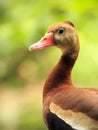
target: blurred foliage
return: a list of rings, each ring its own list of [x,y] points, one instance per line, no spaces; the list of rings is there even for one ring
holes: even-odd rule
[[[28,47],[32,41],[33,42],[34,42],[40,39],[44,34],[48,26],[53,23],[60,21],[69,20],[73,22],[74,23],[79,34],[81,46],[81,51],[76,68],[75,68],[73,77],[76,83],[91,85],[96,83],[96,79],[98,75],[97,64],[98,66],[98,59],[96,58],[97,54],[97,46],[98,48],[97,41],[98,41],[97,36],[97,30],[96,28],[98,20],[98,15],[97,11],[98,1],[96,0],[83,1],[77,0],[69,0],[71,1],[63,0],[52,1],[38,0],[34,1],[30,0],[29,1],[25,0],[20,1],[18,0],[1,0],[0,3],[0,77],[1,81],[9,83],[14,84],[13,86],[19,86],[19,84],[32,83],[34,84],[39,82],[43,80],[49,70],[54,64],[58,58],[56,53],[53,48],[45,51],[35,52],[28,52]],[[46,61],[48,56],[48,61],[50,65],[50,67],[47,71],[47,64],[46,65],[44,61]],[[55,56],[51,59],[51,55],[48,55],[51,54]],[[41,70],[45,70],[43,74]],[[87,62],[88,64],[84,64]]]
[[[7,0],[0,0],[0,82],[5,86],[17,88],[25,88],[26,85],[31,84],[34,86],[37,84],[43,83],[48,73],[58,60],[58,57],[60,57],[61,53],[59,50],[54,47],[49,48],[45,50],[30,52],[28,50],[29,45],[34,42],[38,41],[45,33],[48,26],[56,22],[69,20],[74,23],[80,38],[80,46],[81,48],[79,56],[73,71],[73,80],[75,84],[81,87],[90,87],[94,86],[97,87],[97,83],[98,71],[97,67],[98,65],[98,57],[97,59],[98,51],[98,40],[97,35],[98,31],[97,27],[98,21],[98,0],[69,0],[71,1],[65,0],[58,0],[54,1],[46,0]],[[39,130],[44,129],[41,121],[41,116],[39,111],[40,106],[36,107],[31,106],[27,105],[27,109],[24,109],[24,114],[20,116],[21,121],[18,125],[22,127],[18,129],[28,130],[27,129]],[[36,113],[34,117],[32,115],[33,110]],[[37,103],[40,105],[38,101],[35,102]],[[37,112],[35,110],[39,109]],[[3,118],[5,116],[2,116],[2,120]],[[2,126],[1,122],[0,126]],[[35,124],[33,127],[33,123]],[[35,123],[33,121],[34,119]]]

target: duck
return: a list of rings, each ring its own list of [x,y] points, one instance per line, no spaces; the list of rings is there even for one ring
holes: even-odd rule
[[[45,82],[43,89],[43,109],[42,111],[43,115],[43,119],[48,129],[49,130],[98,130],[98,89],[96,88],[82,88],[75,86],[72,80],[72,70],[78,56],[80,48],[79,39],[77,32],[73,23],[69,21],[62,21],[64,22],[59,22],[52,25],[48,28],[44,36],[37,42],[31,45],[30,45],[29,49],[30,51],[35,50],[39,50],[44,49],[51,46],[55,46],[59,48],[62,52],[62,54],[58,62],[49,74]]]

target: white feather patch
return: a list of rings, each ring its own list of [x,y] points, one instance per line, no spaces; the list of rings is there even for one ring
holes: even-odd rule
[[[98,121],[96,121],[92,119],[86,115],[80,112],[74,112],[71,110],[64,110],[60,107],[57,105],[53,103],[51,103],[50,106],[50,111],[55,114],[61,119],[71,126],[73,128],[77,130],[98,130]]]

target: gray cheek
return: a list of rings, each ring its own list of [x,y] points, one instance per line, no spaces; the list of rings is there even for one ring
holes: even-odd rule
[[[59,44],[65,44],[63,43],[67,40],[65,39],[64,39],[63,35],[61,36],[62,35],[57,36],[59,35],[55,35],[54,40],[54,41],[56,45]]]

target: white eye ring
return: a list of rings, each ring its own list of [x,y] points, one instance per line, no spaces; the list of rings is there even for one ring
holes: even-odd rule
[[[65,30],[64,28],[59,28],[57,31],[58,34],[63,34]]]

